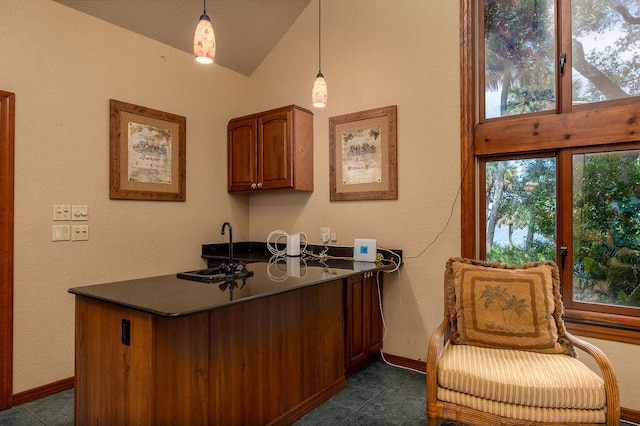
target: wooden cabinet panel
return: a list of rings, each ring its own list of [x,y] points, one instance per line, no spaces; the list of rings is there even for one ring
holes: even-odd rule
[[[347,278],[346,291],[346,314],[347,318],[346,327],[346,366],[347,370],[365,360],[367,356],[367,350],[364,331],[365,309],[365,292],[363,275],[360,275]]]
[[[231,305],[205,312],[173,318],[159,316],[76,295],[76,397],[75,424],[183,425],[290,424],[345,387],[344,366],[344,321],[343,280],[337,280]],[[130,345],[122,344],[122,318],[130,321]]]
[[[151,336],[152,320],[151,315],[83,297],[76,296],[76,349],[75,400],[75,425],[103,424],[105,419],[110,419],[110,424],[151,425],[151,372],[152,341]],[[122,319],[130,320],[131,346],[124,345],[121,341]]]
[[[345,357],[344,340],[344,306],[341,281],[330,285],[313,286],[305,288],[302,294],[302,308],[301,313],[305,331],[302,337],[302,350],[303,368],[302,374],[304,399],[311,398],[321,389],[327,389],[335,384],[337,380],[344,376],[344,361]]]
[[[309,111],[291,104],[290,106],[241,117],[230,120],[228,126],[228,192],[245,192],[261,190],[272,190],[289,189],[307,191],[313,191],[313,114]]]
[[[228,187],[229,191],[247,191],[252,189],[251,185],[258,181],[257,154],[257,123],[255,119],[251,118],[249,119],[240,120],[230,122],[228,128]]]
[[[345,349],[346,353],[345,360],[346,375],[351,375],[366,365],[374,357],[378,354],[382,347],[383,328],[378,296],[378,290],[376,282],[376,273],[368,272],[361,275],[350,277],[345,282],[345,306],[346,312]],[[382,275],[380,279],[382,283]]]
[[[258,118],[258,181],[262,183],[262,189],[266,189],[289,188],[293,187],[292,171],[292,163],[291,148],[293,114],[291,110],[286,110],[264,115]]]
[[[342,290],[341,282],[332,282],[211,311],[211,364],[212,424],[288,424],[315,406],[313,401],[326,399],[332,392],[344,386],[344,356]]]
[[[211,311],[211,340],[212,348],[211,370],[214,378],[212,382],[212,424],[257,424],[265,424],[290,410],[301,401],[301,349],[302,331],[298,320],[301,300],[299,292],[290,292],[274,297],[268,297],[217,310]]]
[[[208,352],[202,349],[208,346],[209,332],[209,317],[207,312],[178,318],[154,317],[154,327],[153,340],[154,348],[153,380],[155,393],[153,399],[154,424],[171,425],[205,425],[210,423],[208,418],[209,394],[209,363]]]
[[[383,326],[381,310],[381,306],[383,273],[372,273],[365,274],[365,280],[369,289],[368,293],[369,295],[370,316],[367,322],[368,326],[368,350],[369,354],[374,354],[379,352],[382,348],[382,343],[384,331]],[[377,280],[380,284],[380,295],[378,292],[378,287]]]

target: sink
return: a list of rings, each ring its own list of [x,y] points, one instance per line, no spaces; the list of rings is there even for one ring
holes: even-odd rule
[[[230,272],[235,269],[226,264],[223,264],[217,267],[177,273],[177,278],[202,282],[211,283],[225,281],[231,281],[239,279],[245,279],[254,275],[253,271],[248,271],[244,266],[240,272]]]

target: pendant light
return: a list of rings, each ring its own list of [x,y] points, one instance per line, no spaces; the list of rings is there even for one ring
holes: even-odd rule
[[[214,63],[216,46],[214,31],[209,17],[206,13],[206,0],[203,0],[204,7],[203,8],[203,12],[197,25],[194,37],[194,54],[198,63],[209,64]]]
[[[318,34],[319,32],[318,40],[318,44],[319,70],[314,83],[312,91],[312,98],[313,106],[316,107],[321,108],[326,106],[327,98],[327,86],[323,75],[321,71],[321,0],[318,0],[319,5],[318,22]]]

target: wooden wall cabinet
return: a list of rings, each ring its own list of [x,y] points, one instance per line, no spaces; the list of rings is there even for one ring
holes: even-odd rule
[[[364,274],[353,276],[345,280],[345,366],[346,375],[350,376],[368,364],[373,358],[377,356],[382,347],[383,329],[382,317],[380,311],[378,293],[377,278],[380,283],[380,290],[382,290],[382,275],[374,272],[365,272]]]
[[[233,119],[228,122],[228,191],[241,193],[284,189],[304,191],[313,191],[313,113],[296,105],[289,106]]]

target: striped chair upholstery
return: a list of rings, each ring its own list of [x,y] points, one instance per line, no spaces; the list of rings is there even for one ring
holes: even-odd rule
[[[494,425],[502,424],[517,425],[543,424],[618,425],[620,413],[618,388],[614,372],[609,360],[598,348],[565,332],[565,337],[571,344],[594,358],[600,368],[600,375],[596,374],[578,359],[570,354],[551,354],[504,348],[495,348],[463,344],[452,344],[449,340],[451,333],[451,316],[445,302],[445,319],[431,337],[427,360],[427,413],[430,425],[436,425],[439,418],[453,420],[459,424]],[[445,279],[445,296],[448,292],[451,280]]]

